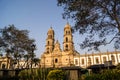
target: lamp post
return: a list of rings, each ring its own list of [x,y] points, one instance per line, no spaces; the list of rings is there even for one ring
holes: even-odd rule
[[[32,68],[32,64],[34,56],[34,51],[36,46],[37,45],[33,44],[31,46],[31,55],[30,53],[31,57],[31,70]]]

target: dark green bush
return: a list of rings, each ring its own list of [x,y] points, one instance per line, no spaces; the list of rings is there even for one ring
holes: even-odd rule
[[[19,76],[20,79],[18,80],[46,80],[47,79],[47,75],[50,70],[51,69],[44,69],[40,68],[42,69],[31,69],[33,70],[30,69],[21,71],[18,76]]]
[[[64,75],[65,75],[63,71],[61,70],[51,70],[48,75],[47,78],[49,80],[63,80],[64,79]]]
[[[120,70],[114,69],[112,70],[103,70],[101,73],[97,74],[93,74],[86,76],[84,80],[120,80]]]

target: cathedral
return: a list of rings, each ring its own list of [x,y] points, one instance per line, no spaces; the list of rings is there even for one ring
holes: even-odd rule
[[[110,52],[108,51],[104,53],[100,52],[101,53],[96,53],[86,54],[88,53],[82,54],[79,53],[75,50],[74,45],[72,31],[72,29],[69,23],[67,23],[64,28],[63,42],[62,47],[63,45],[63,50],[61,49],[60,44],[58,40],[55,40],[55,36],[54,38],[55,33],[53,29],[52,28],[52,27],[48,30],[47,35],[45,49],[46,50],[42,53],[41,58],[41,67],[48,68],[52,67],[54,68],[67,67],[74,66],[78,66],[84,68],[86,68],[92,65],[103,64],[105,64],[107,62],[111,62],[111,64],[116,65],[119,63],[120,63],[120,51],[116,51],[116,49],[114,52]]]

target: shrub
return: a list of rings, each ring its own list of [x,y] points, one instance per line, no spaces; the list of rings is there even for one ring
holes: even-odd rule
[[[65,75],[63,71],[61,70],[52,70],[48,73],[47,78],[49,80],[63,80],[64,79],[64,75]]]
[[[44,69],[40,68],[42,69],[31,69],[33,70],[29,69],[27,70],[23,70],[19,73],[18,77],[19,75],[20,80],[46,80],[48,72],[51,70],[49,69]]]
[[[120,71],[116,69],[112,69],[114,70],[103,70],[101,73],[97,74],[93,74],[86,76],[84,80],[120,80],[120,76],[118,75],[120,75]]]

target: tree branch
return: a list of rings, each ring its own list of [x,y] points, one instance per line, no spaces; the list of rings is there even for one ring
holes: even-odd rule
[[[111,44],[110,43],[116,38],[120,38],[116,35],[120,35],[120,33],[118,33],[107,43],[103,45]]]

